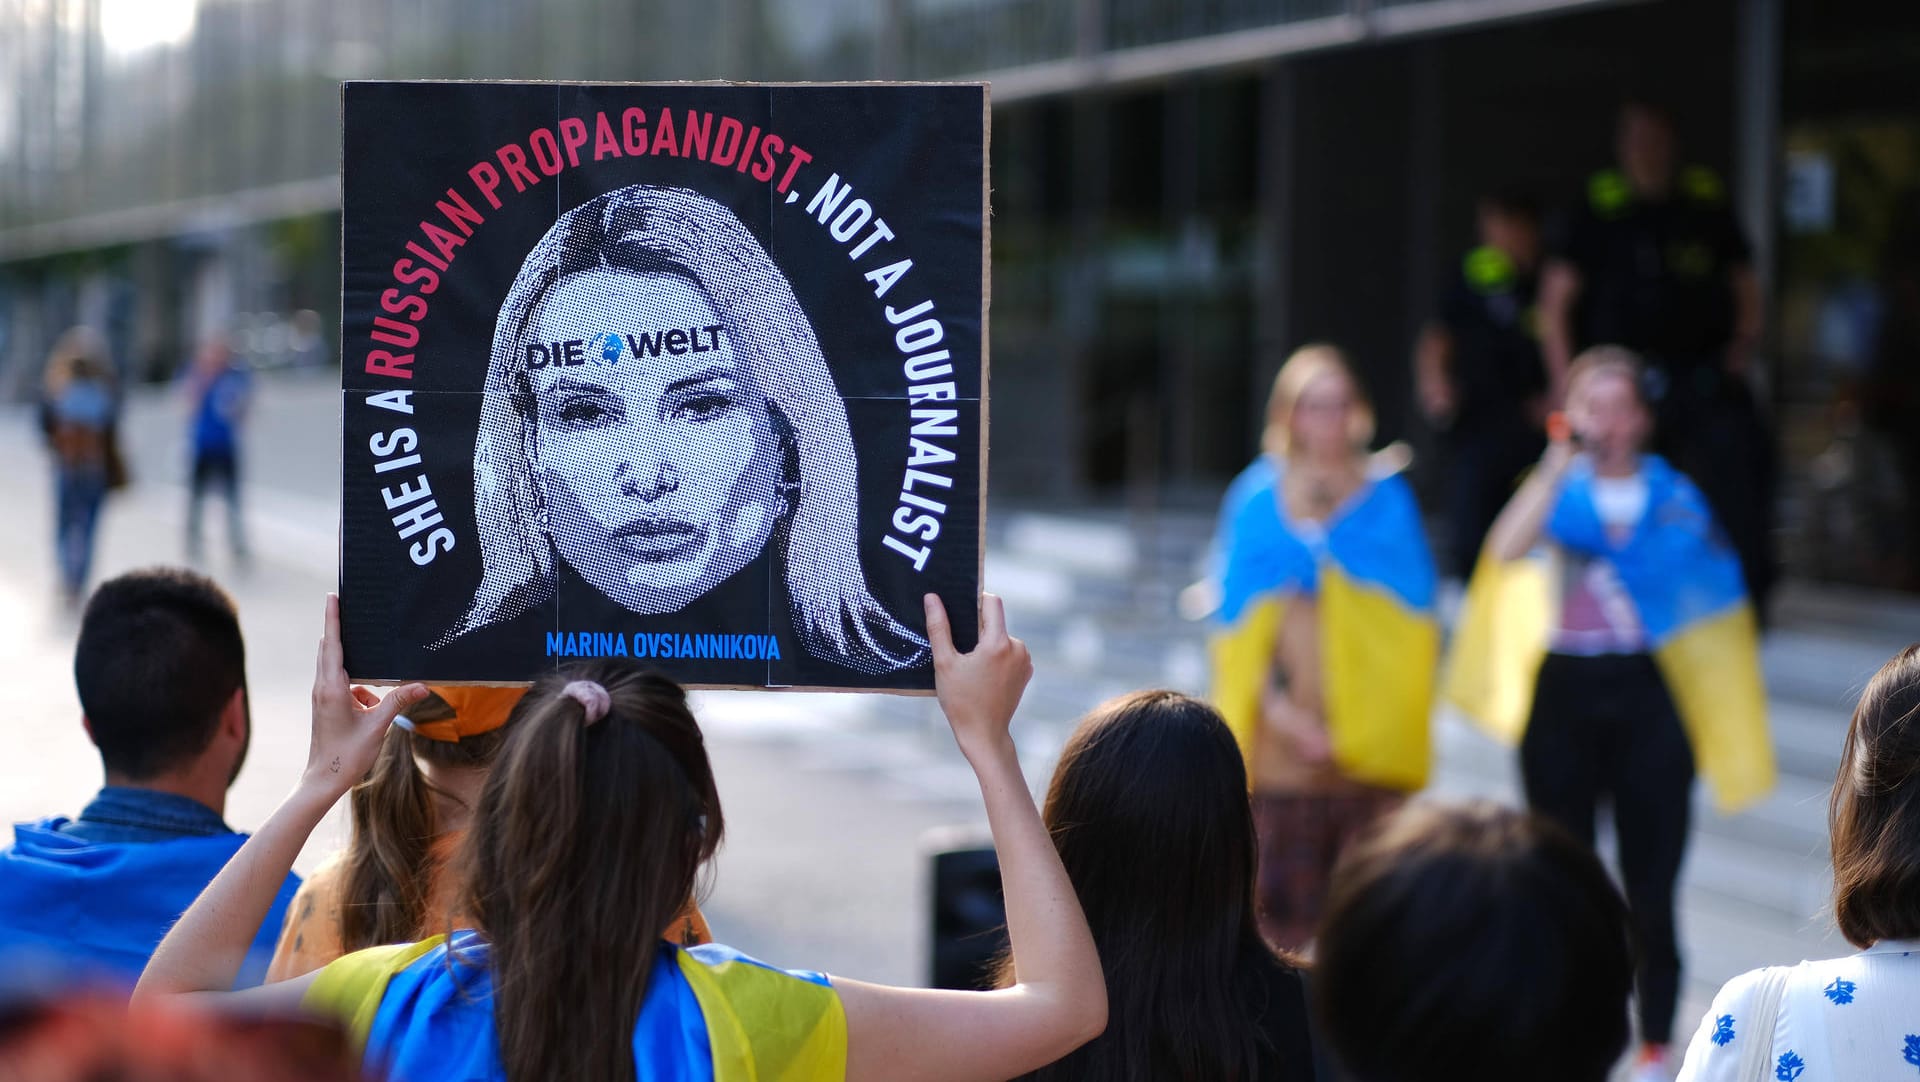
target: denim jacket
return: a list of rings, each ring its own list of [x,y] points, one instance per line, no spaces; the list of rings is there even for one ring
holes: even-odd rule
[[[217,812],[190,798],[146,789],[108,785],[102,789],[76,820],[66,821],[56,828],[61,833],[95,844],[156,842],[185,837],[204,837],[235,833]]]

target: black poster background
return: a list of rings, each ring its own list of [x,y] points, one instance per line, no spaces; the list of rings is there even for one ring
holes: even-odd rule
[[[858,556],[873,599],[916,636],[925,636],[920,596],[931,590],[945,600],[962,650],[973,643],[982,545],[985,401],[984,252],[985,90],[978,85],[600,85],[509,83],[348,83],[344,91],[342,620],[348,671],[359,681],[519,682],[571,660],[549,652],[556,641],[597,657],[647,641],[651,663],[686,683],[709,686],[930,689],[930,661],[875,673],[814,655],[795,631],[776,538],[760,558],[680,611],[644,616],[610,600],[559,561],[553,593],[516,617],[450,637],[472,605],[483,570],[475,508],[475,443],[497,314],[528,253],[561,216],[600,195],[637,184],[691,189],[732,211],[784,275],[813,328],[845,411],[858,463]],[[777,187],[794,155],[776,154],[770,180],[687,156],[626,156],[621,117],[635,106],[644,111],[650,147],[662,113],[730,116],[812,156],[791,175],[792,203]],[[958,410],[957,436],[926,437],[958,458],[921,469],[952,479],[951,489],[915,488],[945,506],[936,539],[905,538],[896,526],[915,406]],[[928,301],[945,333],[934,349],[949,350],[953,372],[922,381],[908,379],[896,327],[887,317]],[[805,207],[834,173],[895,235],[852,257],[873,223],[841,242]],[[532,158],[532,136],[541,129],[560,137],[563,118],[581,118],[589,137],[557,175],[546,175]],[[780,658],[678,656],[701,635],[772,635]],[[429,546],[430,528],[403,539],[397,520],[430,498],[451,537]],[[451,188],[485,218],[466,235],[439,208]],[[539,182],[516,192],[499,153],[518,146]],[[955,382],[956,401],[909,402],[910,383]],[[594,161],[596,117],[604,112],[623,154]],[[913,266],[879,299],[867,273],[907,258]],[[397,278],[431,264],[421,253],[446,262],[433,291]],[[481,162],[500,175],[494,209],[469,173]],[[931,550],[923,569],[882,542],[889,535]],[[448,230],[461,241],[444,260],[422,223]],[[412,429],[420,462],[394,466],[407,447],[399,430]],[[368,361],[374,350],[413,357],[407,366]],[[389,338],[419,334],[410,349],[373,338],[383,324]],[[373,403],[402,390],[411,414]]]

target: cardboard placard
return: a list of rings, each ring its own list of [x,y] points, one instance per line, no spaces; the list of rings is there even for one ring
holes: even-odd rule
[[[963,650],[973,642],[982,557],[986,452],[986,88],[979,84],[750,85],[355,82],[344,87],[342,610],[348,671],[359,681],[521,682],[578,657],[637,656],[691,686],[926,691],[933,683],[920,597],[942,596]]]

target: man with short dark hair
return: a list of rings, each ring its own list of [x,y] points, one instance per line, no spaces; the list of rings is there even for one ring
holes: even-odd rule
[[[57,817],[16,826],[14,845],[0,853],[0,967],[34,966],[56,975],[134,980],[163,935],[245,840],[223,821],[226,795],[246,756],[251,733],[243,641],[233,603],[217,584],[188,570],[153,569],[128,573],[99,586],[85,607],[73,666],[85,728],[101,755],[106,784],[76,820]],[[260,983],[298,878],[290,875],[254,944],[239,984]]]

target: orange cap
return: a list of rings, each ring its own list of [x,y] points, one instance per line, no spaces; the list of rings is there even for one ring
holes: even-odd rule
[[[422,737],[443,742],[457,742],[466,737],[476,736],[496,730],[505,724],[513,708],[529,689],[523,686],[501,686],[467,685],[463,686],[430,686],[430,690],[450,706],[456,716],[448,721],[413,722],[413,731]]]

